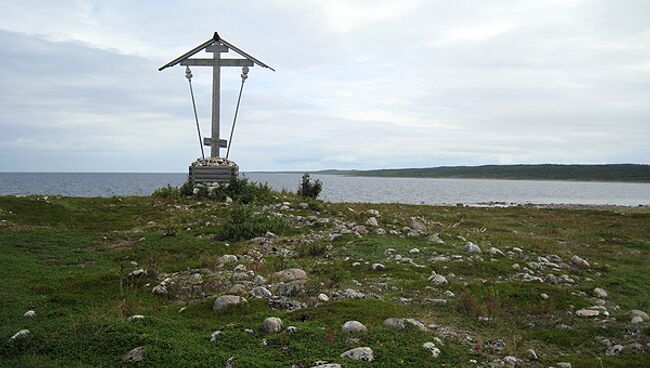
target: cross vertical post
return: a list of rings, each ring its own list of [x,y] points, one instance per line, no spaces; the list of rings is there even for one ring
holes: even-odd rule
[[[214,67],[212,68],[213,72],[213,84],[212,107],[212,123],[211,130],[212,128],[211,141],[211,157],[214,158],[219,157],[219,152],[220,144],[219,146],[220,132],[220,73],[221,69],[219,65],[220,55],[221,53],[218,49],[213,52]]]

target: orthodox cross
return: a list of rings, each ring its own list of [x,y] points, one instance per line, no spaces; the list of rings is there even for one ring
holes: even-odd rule
[[[212,38],[159,68],[159,71],[179,64],[183,66],[205,66],[212,67],[213,76],[212,103],[211,137],[204,138],[203,144],[211,147],[211,152],[210,156],[213,158],[219,157],[219,147],[226,147],[230,143],[225,140],[220,138],[220,91],[221,67],[252,67],[256,65],[276,71],[274,69],[220,37],[216,31]],[[230,50],[243,57],[242,59],[227,59],[221,58],[221,53],[226,53]],[[211,58],[189,58],[202,51],[213,54]]]

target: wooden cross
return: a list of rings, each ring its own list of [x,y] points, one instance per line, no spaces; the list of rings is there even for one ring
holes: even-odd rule
[[[220,139],[220,91],[221,67],[252,67],[256,65],[276,71],[274,69],[248,54],[242,50],[223,39],[215,32],[212,39],[207,41],[159,68],[159,71],[178,64],[184,66],[203,66],[212,67],[213,75],[211,138],[205,137],[203,144],[211,147],[211,152],[210,156],[214,158],[219,157],[219,148],[226,148],[228,143],[225,139]],[[242,59],[222,59],[220,54],[229,52],[230,49],[244,58]],[[189,58],[203,50],[212,54],[212,58],[196,59]]]

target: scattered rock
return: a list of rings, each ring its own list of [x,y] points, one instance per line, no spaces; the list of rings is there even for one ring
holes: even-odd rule
[[[227,254],[222,256],[218,259],[218,263],[222,265],[228,263],[234,263],[238,262],[238,257],[235,255],[233,255]]]
[[[127,318],[127,322],[132,322],[144,319],[145,318],[144,315],[133,315]]]
[[[577,311],[576,310],[575,314],[580,317],[595,317],[599,316],[600,312],[599,310],[587,309],[582,309]]]
[[[354,360],[359,361],[365,361],[370,362],[374,360],[374,353],[372,349],[368,347],[360,347],[352,349],[346,351],[340,355],[341,358]]]
[[[443,275],[437,274],[436,275],[435,271],[432,271],[432,273],[430,277],[429,276],[428,281],[438,286],[440,285],[444,285],[448,283],[448,280]]]
[[[363,333],[367,332],[367,328],[365,325],[358,321],[347,321],[342,325],[341,330],[344,333]]]
[[[535,361],[536,361],[539,359],[537,353],[532,349],[528,349],[527,354],[528,360]]]
[[[263,331],[267,333],[276,333],[281,331],[282,329],[282,322],[280,318],[274,317],[269,317],[264,320],[263,325]]]
[[[375,217],[371,217],[366,221],[366,225],[372,227],[378,227],[379,225],[377,219]]]
[[[621,345],[613,345],[607,349],[606,354],[608,356],[612,356],[619,355],[622,351],[625,348]]]
[[[464,251],[470,253],[481,253],[481,250],[479,246],[471,242],[467,242],[465,246],[464,247]]]
[[[214,331],[210,336],[210,342],[216,342],[221,336],[222,332],[218,330],[216,331]]]
[[[383,325],[385,328],[401,330],[406,328],[410,326],[418,329],[423,332],[428,331],[428,328],[421,322],[411,318],[389,318],[383,321]]]
[[[305,271],[297,268],[288,269],[281,271],[275,273],[274,275],[277,280],[281,282],[288,282],[298,280],[307,280],[307,275]]]
[[[423,218],[419,217],[411,217],[411,220],[410,227],[412,230],[426,234],[427,231],[426,222]]]
[[[642,317],[638,316],[633,316],[631,319],[631,324],[637,324],[642,323],[644,322]]]
[[[304,294],[306,292],[307,280],[296,280],[289,282],[280,284],[277,286],[276,293],[283,296],[295,296]]]
[[[10,338],[11,341],[16,341],[14,340],[20,339],[26,337],[30,335],[30,331],[28,329],[24,329],[19,331]]]
[[[227,309],[231,307],[238,306],[247,303],[246,299],[240,296],[232,295],[223,295],[216,298],[213,307],[213,311],[221,311]]]
[[[28,318],[32,318],[36,317],[36,312],[34,310],[30,310],[24,313],[24,317]]]
[[[143,360],[144,356],[144,354],[143,347],[136,347],[125,354],[122,358],[123,361],[128,362],[139,362]]]
[[[430,351],[433,357],[436,358],[440,355],[441,352],[439,348],[432,342],[427,342],[422,345],[422,348],[425,348],[423,349]]]
[[[296,300],[283,296],[274,296],[267,299],[267,304],[270,308],[278,310],[291,311],[299,310],[305,308],[307,305]]]
[[[320,293],[317,298],[321,302],[328,302],[330,299],[326,294],[322,293]]]
[[[333,363],[328,363],[324,364],[321,364],[310,367],[312,368],[341,368],[343,367],[339,364]]]
[[[566,362],[559,362],[555,365],[557,365],[557,368],[572,368],[571,364]]]
[[[374,263],[371,267],[373,271],[378,271],[385,270],[385,266],[383,264],[379,263]]]
[[[286,332],[289,333],[294,333],[298,331],[298,328],[295,326],[289,326],[286,328]]]
[[[144,269],[140,268],[140,269],[135,270],[129,273],[128,276],[131,277],[138,277],[144,275],[146,275],[146,271]]]
[[[590,268],[590,264],[587,261],[580,257],[576,255],[574,255],[571,259],[572,264],[580,268]]]
[[[252,297],[261,298],[268,298],[272,296],[272,294],[266,287],[262,286],[257,286],[252,289],[251,288],[250,294]]]
[[[603,299],[607,299],[608,298],[608,294],[607,293],[604,289],[600,288],[595,288],[593,291],[595,297]]]
[[[638,317],[642,318],[643,321],[647,321],[650,319],[647,313],[643,311],[639,310],[632,310],[629,312],[632,317]]]
[[[412,254],[418,254],[420,253],[420,249],[416,248],[413,248],[409,250],[409,253]]]

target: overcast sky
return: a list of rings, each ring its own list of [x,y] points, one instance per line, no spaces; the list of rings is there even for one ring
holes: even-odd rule
[[[274,67],[277,72],[254,67],[246,84],[231,156],[243,170],[311,170],[327,168],[373,168],[525,163],[650,163],[650,1],[434,1],[424,0],[376,1],[331,0],[315,1],[51,1],[3,0],[0,5],[0,171],[60,171],[185,172],[188,164],[200,155],[184,71],[179,65],[159,73],[156,68],[206,40],[216,31],[224,38]],[[194,67],[194,81],[203,133],[208,137],[210,121],[211,76],[206,68]],[[239,68],[227,68],[222,78],[222,133],[230,129],[239,81]]]

